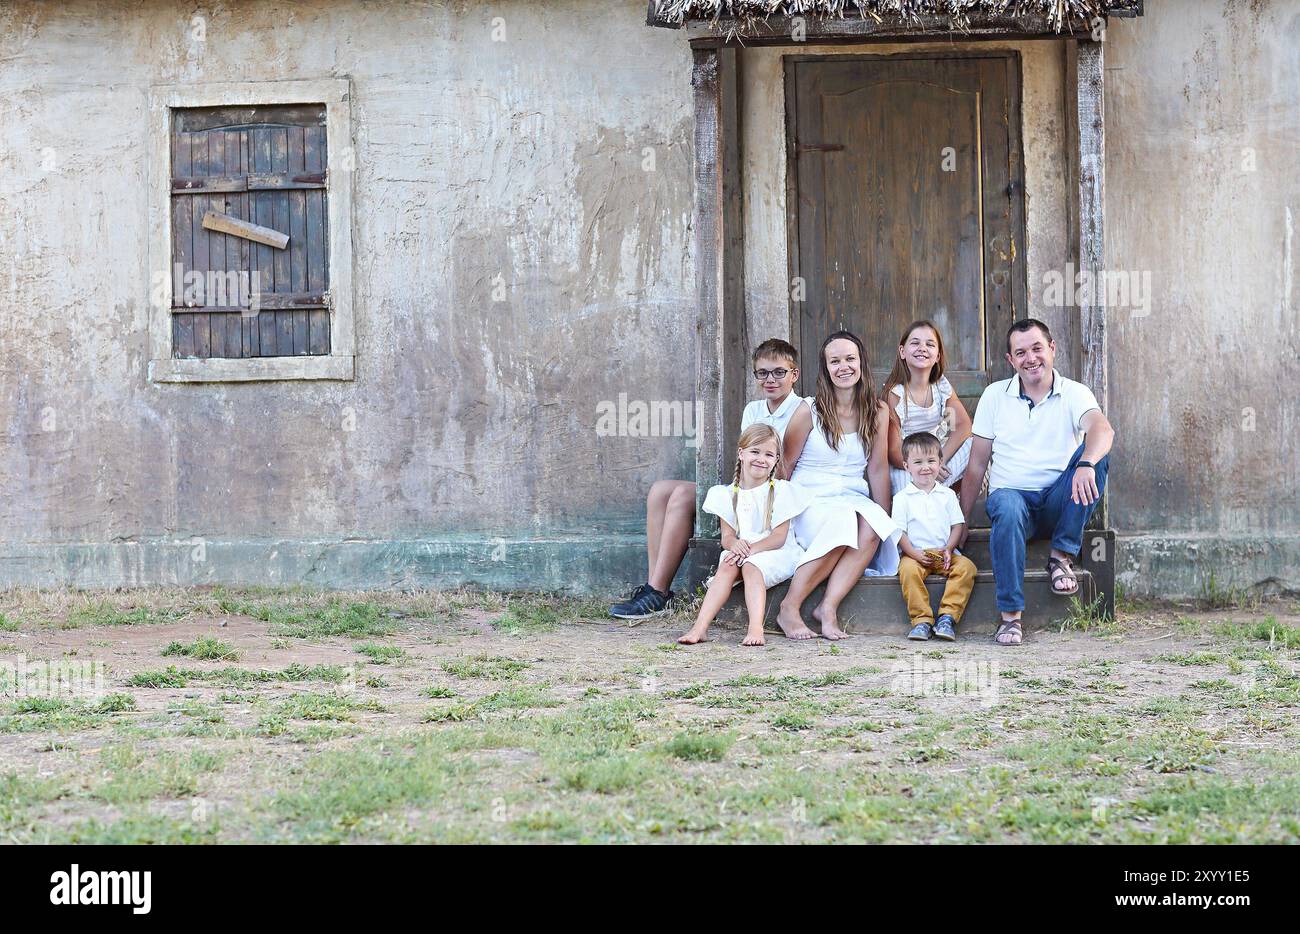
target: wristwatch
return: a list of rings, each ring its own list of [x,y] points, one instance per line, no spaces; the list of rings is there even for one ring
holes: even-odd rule
[[[1095,470],[1095,465],[1091,462],[1085,460],[1081,460],[1076,463],[1076,468],[1086,467],[1091,468]]]

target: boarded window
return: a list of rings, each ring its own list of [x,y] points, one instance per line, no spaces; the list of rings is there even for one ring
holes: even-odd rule
[[[172,273],[172,345],[174,358],[239,358],[330,354],[326,123],[325,105],[181,108],[172,111],[171,149]],[[227,229],[243,222],[288,236],[283,249],[203,225],[205,220]]]

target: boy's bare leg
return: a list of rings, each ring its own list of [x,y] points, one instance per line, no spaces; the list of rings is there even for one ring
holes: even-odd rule
[[[646,526],[648,562],[647,579],[653,574],[658,555],[664,520],[671,494],[676,485],[684,481],[670,480],[660,480],[653,483],[647,495],[646,510]]]
[[[781,602],[777,620],[778,624],[788,638],[796,640],[814,639],[817,635],[803,623],[800,613],[803,602],[816,586],[827,577],[845,549],[842,545],[830,551],[822,557],[801,565],[791,580],[785,597]]]
[[[709,626],[727,599],[740,571],[735,565],[724,563],[719,566],[710,584],[701,605],[696,621],[689,631],[676,640],[682,644],[695,644],[704,640],[707,635]]]
[[[647,519],[649,563],[648,582],[657,590],[667,593],[688,549],[695,522],[695,484],[685,481],[659,481],[655,486],[665,482],[671,484],[658,525],[658,537],[651,540],[649,534],[650,523],[649,514]]]
[[[747,646],[765,646],[763,623],[765,613],[767,588],[762,572],[752,564],[747,563],[741,567],[748,617],[747,632],[741,644]]]
[[[821,625],[821,637],[832,640],[837,640],[849,637],[838,625],[838,609],[841,602],[853,588],[876,553],[880,540],[863,517],[858,516],[858,548],[846,549],[829,576],[822,601],[814,611],[813,616]]]

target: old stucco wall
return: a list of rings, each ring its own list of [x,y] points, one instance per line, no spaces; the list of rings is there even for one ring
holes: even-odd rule
[[[0,3],[0,491],[0,583],[132,584],[158,582],[307,580],[354,585],[475,581],[506,586],[597,588],[641,579],[644,492],[656,476],[692,476],[689,438],[597,437],[596,406],[601,400],[691,400],[695,375],[676,363],[692,344],[690,55],[677,33],[644,28],[645,2],[361,2],[357,0],[215,3],[121,2]],[[147,94],[151,84],[262,80],[350,76],[355,144],[355,300],[358,355],[355,382],[158,385],[146,381],[148,311]],[[505,302],[491,301],[496,277],[508,287]]]
[[[1134,592],[1201,592],[1214,572],[1217,587],[1300,589],[1300,456],[1296,442],[1300,356],[1300,298],[1295,275],[1300,249],[1300,0],[1148,0],[1145,18],[1112,24],[1107,49],[1107,262],[1110,268],[1151,272],[1152,301],[1149,315],[1110,314],[1110,388],[1123,452],[1111,474],[1114,523],[1122,534],[1121,581]]]

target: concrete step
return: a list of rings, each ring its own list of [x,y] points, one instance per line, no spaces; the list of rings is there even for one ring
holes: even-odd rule
[[[841,604],[840,624],[847,632],[904,635],[911,628],[898,577],[863,578]],[[1025,572],[1024,589],[1025,597],[1024,626],[1029,631],[1059,623],[1071,616],[1072,600],[1052,593],[1049,575],[1044,570],[1030,570]],[[958,627],[959,634],[993,634],[999,618],[995,600],[995,586],[991,570],[981,570],[962,621]],[[747,621],[742,588],[737,586],[716,620],[724,628],[743,627]],[[769,590],[765,615],[765,630],[780,632],[775,620],[780,602],[784,599],[788,585],[782,584]],[[1087,570],[1077,571],[1080,580],[1079,601],[1087,605],[1096,596],[1096,580]],[[818,628],[811,615],[825,591],[823,585],[815,589],[802,608],[802,617],[814,630]],[[926,581],[933,609],[937,609],[946,580],[933,575]]]
[[[989,546],[990,529],[985,528],[976,528],[970,530],[965,546],[961,549],[962,553],[972,560],[978,568],[987,569],[992,567]],[[1047,540],[1037,540],[1026,543],[1026,569],[1043,570],[1051,553],[1051,543]]]

